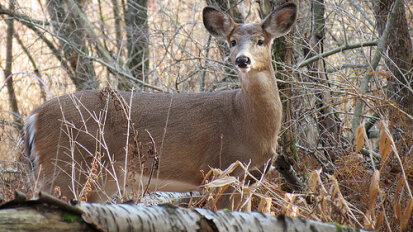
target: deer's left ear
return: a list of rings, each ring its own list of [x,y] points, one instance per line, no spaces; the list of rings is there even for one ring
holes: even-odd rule
[[[262,23],[262,28],[267,32],[272,35],[273,39],[274,38],[280,37],[288,33],[292,27],[296,19],[297,8],[295,4],[293,3],[287,3],[283,5],[276,9],[265,18]]]
[[[208,6],[204,8],[203,13],[203,22],[205,27],[213,36],[218,37],[224,38],[230,34],[233,29],[235,24],[232,18],[228,15],[224,13],[213,7]]]

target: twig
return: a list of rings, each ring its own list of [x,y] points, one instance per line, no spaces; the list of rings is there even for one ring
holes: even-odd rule
[[[11,10],[7,9],[3,6],[0,3],[0,15],[5,14],[14,17],[14,19],[24,25],[30,29],[45,43],[60,62],[63,67],[70,78],[71,80],[75,80],[75,76],[71,69],[65,61],[62,54],[60,52],[49,39],[46,38],[43,34],[37,27],[39,25],[48,25],[48,24],[33,19],[29,17]],[[51,33],[44,29],[47,32],[51,34]]]
[[[363,17],[367,20],[372,27],[376,27],[376,24],[371,20],[363,9],[352,0],[349,0],[349,2],[355,9],[361,13]]]
[[[56,22],[53,22],[45,21],[33,19],[23,14],[19,13],[14,10],[8,9],[2,5],[0,3],[0,15],[4,14],[7,15],[8,15],[19,21],[24,20],[22,21],[30,22],[33,24],[41,25],[46,26],[54,24],[60,24]]]
[[[154,156],[149,175],[147,184],[143,193],[142,196],[144,196],[147,192],[149,188],[150,184],[153,174],[154,169],[155,169],[159,170],[158,165],[159,167],[159,158],[157,154],[155,143],[154,139],[148,130],[145,131],[147,132],[152,144],[153,151],[152,151]]]
[[[30,52],[24,44],[23,42],[20,38],[18,33],[15,33],[14,36],[20,46],[23,50],[33,67],[34,72],[38,77],[39,81],[39,85],[41,93],[41,96],[44,102],[45,101],[47,100],[46,96],[45,87],[43,81],[39,80],[41,79],[41,75],[33,56],[32,56]]]

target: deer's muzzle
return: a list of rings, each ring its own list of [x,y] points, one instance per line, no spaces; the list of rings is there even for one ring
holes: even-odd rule
[[[246,56],[239,56],[241,57],[237,57],[235,61],[235,65],[240,68],[247,68],[251,63],[251,59]]]

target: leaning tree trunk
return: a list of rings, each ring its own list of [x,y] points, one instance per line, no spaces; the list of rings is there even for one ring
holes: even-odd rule
[[[401,149],[401,154],[409,154],[413,140],[412,136],[413,132],[413,103],[413,54],[412,41],[410,35],[403,1],[401,1],[395,15],[395,20],[392,27],[386,44],[387,50],[387,56],[383,56],[385,61],[386,66],[390,72],[390,75],[387,82],[387,98],[395,102],[404,111],[410,115],[410,119],[403,114],[394,109],[390,109],[390,120],[394,122],[394,128],[404,128],[400,130],[392,130],[397,143],[398,141]],[[393,0],[381,0],[379,1],[373,1],[374,7],[374,11],[379,35],[383,34],[389,14],[395,1]]]
[[[58,23],[52,24],[54,27],[54,32],[59,39],[60,47],[64,54],[66,60],[69,64],[75,74],[72,80],[77,90],[90,89],[96,89],[98,86],[92,59],[88,59],[89,50],[86,41],[88,41],[86,29],[79,17],[75,16],[71,9],[72,6],[64,0],[47,0],[47,7],[51,20]],[[84,6],[86,1],[77,0],[76,3],[81,10]]]

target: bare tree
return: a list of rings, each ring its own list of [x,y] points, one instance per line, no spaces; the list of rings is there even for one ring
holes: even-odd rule
[[[59,40],[60,49],[62,50],[66,60],[75,75],[72,80],[77,90],[88,89],[97,89],[98,84],[92,60],[88,55],[90,51],[86,42],[88,38],[84,24],[80,17],[73,12],[71,8],[73,7],[67,1],[61,0],[47,0],[47,7],[51,20],[56,23],[52,24],[57,37]],[[77,0],[75,2],[81,10],[86,5],[85,1]]]
[[[127,63],[132,75],[140,80],[144,80],[145,74],[148,70],[149,60],[149,54],[148,23],[147,0],[128,0],[126,12],[124,13],[126,26],[127,38]],[[124,81],[120,81],[118,87],[120,89],[130,89],[133,85],[129,82]]]
[[[386,55],[384,55],[384,60],[386,65],[386,69],[391,71],[387,83],[387,98],[396,102],[397,106],[407,113],[410,117],[405,116],[396,109],[390,109],[390,120],[394,121],[396,129],[393,131],[395,138],[403,144],[402,148],[405,153],[411,152],[413,142],[413,138],[409,139],[413,131],[413,55],[412,40],[409,31],[405,10],[404,2],[401,1],[399,6],[396,10],[394,22],[390,29],[389,36],[386,43]],[[379,35],[383,35],[389,15],[396,0],[381,0],[379,1],[372,1],[374,5],[374,11]]]

